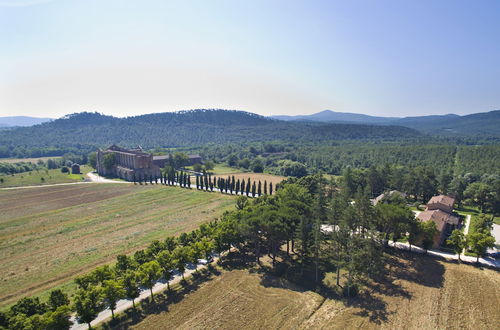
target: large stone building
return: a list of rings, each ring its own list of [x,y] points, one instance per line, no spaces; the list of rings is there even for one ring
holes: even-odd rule
[[[134,180],[134,176],[138,180],[144,178],[149,178],[150,176],[157,177],[161,175],[160,167],[153,162],[153,155],[142,151],[140,147],[133,149],[126,149],[113,145],[105,150],[98,149],[97,154],[97,171],[100,175],[107,176],[115,176],[130,181]],[[109,167],[105,167],[105,159],[106,155],[113,155],[114,159]]]
[[[159,177],[161,174],[161,168],[163,168],[170,156],[153,156],[152,154],[143,152],[142,148],[138,147],[134,149],[127,149],[114,145],[104,150],[99,149],[97,152],[97,172],[101,175],[118,177],[130,181],[136,180],[147,179],[151,177]],[[198,155],[189,155],[189,163],[192,165],[196,163],[201,163],[201,157]],[[107,167],[105,165],[105,161],[106,155],[113,155],[113,160],[111,165]]]

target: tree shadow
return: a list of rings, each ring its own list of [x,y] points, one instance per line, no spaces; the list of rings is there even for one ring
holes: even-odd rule
[[[178,303],[187,295],[199,289],[202,284],[209,281],[221,273],[212,265],[208,265],[206,268],[196,273],[191,273],[192,277],[188,280],[181,280],[180,285],[172,286],[171,290],[167,290],[163,292],[154,294],[154,301],[148,298],[136,304],[138,308],[135,309],[131,308],[118,315],[115,319],[105,323],[102,326],[103,329],[128,329],[134,325],[139,323],[144,320],[148,315],[158,314],[169,311],[169,305]]]
[[[385,277],[403,280],[430,287],[439,288],[443,287],[445,266],[434,257],[426,255],[421,255],[399,250],[393,250],[388,252],[387,264]]]

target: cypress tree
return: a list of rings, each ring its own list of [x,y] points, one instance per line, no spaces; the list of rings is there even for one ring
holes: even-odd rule
[[[187,180],[188,187],[190,190],[191,186],[191,177],[192,176],[188,175]]]
[[[251,186],[250,178],[249,177],[246,185],[246,194],[248,198],[250,192]]]
[[[241,192],[241,195],[244,195],[245,191],[245,181],[246,180],[242,179],[240,187],[241,189],[240,188]]]
[[[256,185],[254,180],[252,187],[252,197],[255,197],[256,191]]]
[[[272,195],[273,193],[273,185],[271,181],[270,183],[269,190],[269,194]]]
[[[231,186],[231,190],[234,194],[235,188],[236,183],[234,175],[232,177]]]
[[[199,182],[200,180],[199,184],[200,182],[200,190],[203,190],[203,176],[201,176]]]
[[[238,179],[236,183],[235,191],[236,195],[238,195],[240,188],[240,179]]]
[[[155,184],[158,184],[158,177],[159,176],[155,175]]]
[[[208,177],[205,173],[204,179],[205,189],[207,190],[209,189],[208,178]]]
[[[266,195],[267,193],[267,180],[264,181],[263,193]]]
[[[199,189],[199,177],[200,176],[196,175],[196,189]]]
[[[136,176],[134,172],[133,177],[133,182],[135,186],[136,183]]]
[[[261,182],[259,179],[257,192],[258,196],[261,196],[262,194],[262,187]]]
[[[227,194],[229,189],[230,191],[231,180],[229,176],[228,176],[225,186],[225,191]]]
[[[150,184],[153,184],[153,177],[150,173],[150,179],[149,177],[150,181]]]

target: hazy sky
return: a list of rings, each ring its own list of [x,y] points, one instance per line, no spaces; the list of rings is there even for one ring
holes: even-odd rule
[[[385,116],[397,116],[454,113],[462,114],[500,109],[500,1],[444,0],[302,1],[250,0],[246,1],[91,0],[0,0],[0,116],[23,115],[56,117],[80,111],[96,111],[117,116],[200,108],[240,109],[265,115],[278,114],[306,114],[328,109]]]

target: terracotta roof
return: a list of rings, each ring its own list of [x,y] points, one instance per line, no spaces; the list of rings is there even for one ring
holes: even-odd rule
[[[444,195],[437,195],[439,196],[434,196],[429,200],[428,204],[441,204],[453,207],[455,201],[454,198]]]
[[[420,213],[417,217],[420,221],[424,221],[422,222],[433,220],[436,224],[436,226],[439,231],[442,231],[446,223],[453,224],[457,225],[459,222],[459,218],[458,218],[443,211],[439,210],[430,210],[421,212]]]

